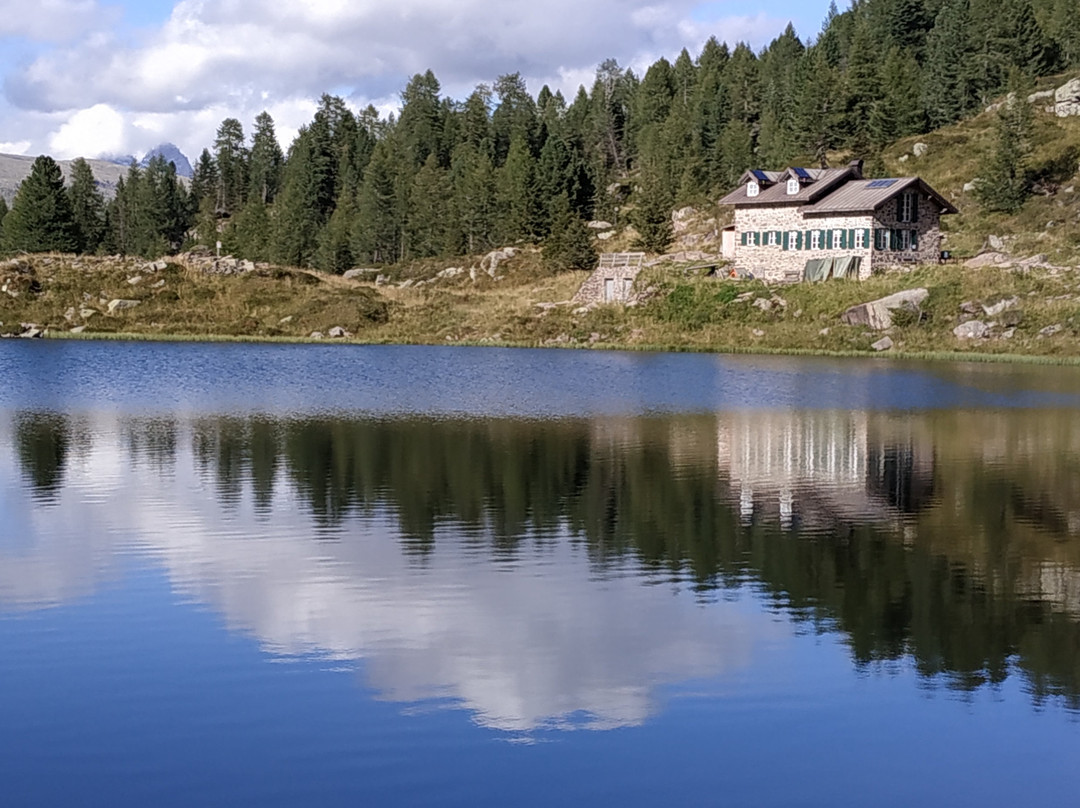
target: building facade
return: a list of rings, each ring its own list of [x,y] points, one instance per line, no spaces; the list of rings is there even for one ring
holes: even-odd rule
[[[863,179],[861,161],[842,169],[814,169],[792,168],[784,172],[750,171],[745,174],[739,187],[720,202],[734,207],[734,259],[737,270],[768,281],[788,281],[834,277],[866,278],[879,267],[939,262],[941,241],[940,216],[957,211],[947,200],[919,178]]]

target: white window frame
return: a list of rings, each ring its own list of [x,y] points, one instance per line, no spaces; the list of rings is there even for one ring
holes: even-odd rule
[[[901,223],[912,223],[914,216],[914,195],[912,191],[907,191],[902,194],[901,199],[899,221]]]
[[[821,230],[816,230],[811,231],[811,250],[821,250]]]
[[[862,228],[857,228],[855,231],[855,242],[854,249],[866,249],[866,231]]]
[[[840,245],[842,245],[844,229],[834,228],[833,231],[833,249],[841,249]]]
[[[793,251],[798,249],[799,231],[793,230],[788,232],[788,249]]]
[[[774,247],[778,246],[777,231],[769,230],[768,235],[767,245],[770,247]]]
[[[910,240],[911,231],[906,229],[900,229],[899,244],[900,251],[911,251],[911,238]]]
[[[751,180],[747,186],[747,197],[757,197],[760,193],[760,186],[757,181]]]
[[[787,195],[796,195],[800,192],[801,187],[798,180],[794,178],[790,178],[787,183]]]

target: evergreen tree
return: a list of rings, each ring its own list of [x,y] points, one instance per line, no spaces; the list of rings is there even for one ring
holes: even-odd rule
[[[749,126],[741,120],[733,119],[727,126],[715,151],[714,187],[724,190],[729,190],[737,184],[741,176],[753,166],[752,136]]]
[[[919,65],[911,55],[894,46],[887,54],[881,68],[880,96],[872,102],[868,130],[871,153],[878,154],[897,139],[923,131],[926,123],[921,102],[920,72]]]
[[[446,172],[439,166],[434,154],[429,154],[425,164],[415,176],[409,202],[405,238],[409,254],[414,257],[431,257],[445,254],[451,250],[448,217],[452,191]]]
[[[315,264],[320,269],[326,272],[340,274],[354,265],[351,232],[355,223],[352,201],[344,200],[336,208],[320,234]]]
[[[973,78],[974,48],[970,37],[972,25],[969,0],[945,0],[927,40],[927,56],[923,80],[924,86],[923,103],[930,125],[935,128],[950,124],[972,111],[977,101]]]
[[[543,256],[545,262],[553,271],[578,270],[591,270],[597,265],[598,255],[586,223],[574,213],[567,195],[563,193],[557,196],[552,203],[552,213],[553,219],[551,233],[544,245]]]
[[[256,117],[250,153],[248,199],[256,199],[264,205],[273,202],[280,188],[284,163],[284,156],[276,137],[273,119],[265,110]]]
[[[257,195],[253,195],[238,214],[230,219],[222,240],[226,251],[237,256],[242,256],[252,261],[267,262],[272,260],[273,229],[269,206],[263,203]]]
[[[437,161],[442,161],[441,147],[444,124],[444,110],[439,99],[440,85],[433,72],[429,70],[422,74],[414,74],[402,94],[402,107],[400,116],[397,122],[396,131],[403,148],[405,157],[414,169],[419,169],[430,155],[434,155]]]
[[[9,210],[6,200],[0,195],[0,245],[3,245],[3,222]]]
[[[976,190],[976,197],[987,210],[1008,213],[1013,213],[1019,210],[1031,193],[1031,179],[1029,169],[1029,160],[1031,152],[1032,116],[1031,105],[1027,103],[1026,96],[1029,88],[1016,68],[1009,84],[1011,94],[999,111],[995,129],[995,145],[993,150],[983,162],[980,171],[980,177]]]
[[[829,65],[824,51],[818,47],[808,52],[801,63],[802,71],[800,92],[799,123],[804,147],[811,152],[821,168],[827,168],[827,153],[839,145],[842,114],[840,86],[837,71]]]
[[[389,140],[378,142],[367,169],[357,202],[357,214],[351,237],[352,251],[363,260],[378,263],[393,263],[400,260],[401,234],[402,225],[401,204],[397,184],[399,161]]]
[[[3,249],[7,251],[48,252],[77,252],[80,246],[78,230],[64,186],[63,176],[58,165],[50,156],[39,156],[33,163],[30,174],[20,185],[10,209],[4,218],[3,235]]]
[[[70,204],[79,235],[80,248],[82,252],[95,253],[101,245],[105,234],[105,203],[102,193],[98,190],[90,165],[82,158],[77,158],[72,164],[72,181],[68,191]]]
[[[650,252],[663,253],[671,242],[673,235],[673,228],[671,219],[672,197],[665,185],[662,175],[654,166],[646,165],[642,169],[636,196],[636,206],[632,215],[632,221],[638,233],[637,246]]]
[[[497,172],[498,203],[500,227],[504,239],[510,242],[534,238],[541,218],[536,191],[535,163],[524,136],[518,133],[512,140],[506,162]]]
[[[191,203],[196,210],[200,209],[204,200],[215,201],[218,182],[218,176],[217,167],[213,157],[208,149],[204,148],[194,167],[189,192]],[[211,204],[211,209],[215,206]]]
[[[236,118],[226,118],[218,128],[214,146],[214,159],[216,167],[217,179],[215,209],[219,215],[227,216],[239,211],[243,204],[247,187],[248,154],[245,145],[242,124]]]
[[[451,170],[452,195],[451,206],[454,231],[449,237],[457,249],[473,255],[493,246],[496,223],[496,194],[495,171],[487,154],[472,144],[467,142],[460,145],[454,152]]]

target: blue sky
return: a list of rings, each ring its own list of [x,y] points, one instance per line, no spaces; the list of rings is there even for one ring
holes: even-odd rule
[[[0,153],[50,154],[58,157],[139,154],[168,139],[193,157],[209,142],[222,118],[236,116],[247,126],[263,108],[272,113],[284,146],[311,115],[320,92],[337,92],[359,107],[370,103],[389,111],[410,74],[432,67],[447,94],[461,98],[476,84],[519,70],[535,92],[544,82],[571,95],[580,83],[588,83],[597,63],[608,56],[639,69],[663,55],[674,57],[683,46],[695,54],[708,36],[764,46],[791,20],[804,40],[819,32],[829,0],[585,0],[277,0],[37,0],[0,0]]]

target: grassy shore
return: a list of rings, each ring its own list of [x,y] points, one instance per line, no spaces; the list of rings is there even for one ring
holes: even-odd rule
[[[936,266],[875,277],[863,282],[838,281],[770,287],[762,283],[705,277],[673,264],[646,270],[637,283],[645,298],[636,307],[602,306],[584,309],[568,302],[588,273],[548,274],[537,253],[526,250],[503,266],[497,279],[482,273],[435,280],[437,265],[397,268],[394,282],[381,286],[294,268],[260,267],[253,272],[224,276],[174,262],[156,271],[148,262],[132,259],[29,256],[0,264],[0,333],[19,333],[24,322],[41,326],[49,337],[88,339],[128,339],[486,345],[841,356],[879,355],[870,346],[887,334],[895,346],[884,354],[909,358],[1072,363],[1080,360],[1080,273],[1042,269],[1021,270]],[[929,290],[920,313],[904,312],[886,333],[842,324],[839,316],[852,305],[918,286]],[[986,323],[995,322],[978,308],[1007,298],[1018,301],[983,340],[960,340],[952,332],[965,316],[962,305]],[[131,308],[108,308],[113,300],[137,301]],[[350,336],[329,339],[333,327],[344,329]]]

